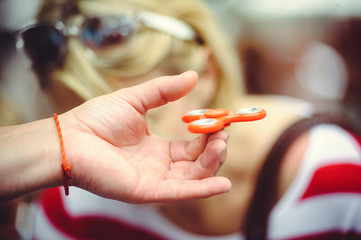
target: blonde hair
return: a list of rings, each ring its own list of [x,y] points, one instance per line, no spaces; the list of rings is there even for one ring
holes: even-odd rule
[[[220,107],[225,105],[229,106],[236,95],[243,91],[241,79],[241,66],[235,51],[224,37],[223,33],[219,30],[211,14],[201,2],[196,0],[73,0],[44,0],[36,19],[40,22],[61,20],[66,24],[73,17],[77,15],[101,15],[122,13],[130,14],[136,10],[145,10],[170,16],[182,20],[190,25],[204,42],[204,46],[196,42],[180,40],[163,33],[147,29],[142,30],[133,36],[129,42],[112,50],[96,53],[104,58],[90,58],[82,44],[77,38],[70,38],[68,42],[68,54],[65,64],[62,68],[50,73],[46,78],[52,81],[59,81],[85,100],[113,91],[106,79],[122,79],[135,77],[143,75],[155,69],[160,69],[167,74],[177,74],[192,69],[201,72],[205,64],[203,48],[205,45],[209,48],[217,69],[217,93],[213,100],[213,106]]]

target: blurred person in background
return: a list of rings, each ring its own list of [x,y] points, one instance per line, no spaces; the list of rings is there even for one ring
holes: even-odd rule
[[[311,118],[313,110],[309,104],[295,98],[263,95],[249,95],[244,92],[241,68],[235,50],[227,42],[224,35],[217,27],[211,15],[201,1],[189,0],[166,1],[158,0],[147,0],[127,1],[105,0],[43,1],[37,16],[38,24],[22,30],[19,42],[32,61],[32,68],[38,77],[40,85],[49,98],[55,112],[62,113],[94,97],[122,88],[135,85],[158,76],[177,74],[193,68],[199,75],[199,82],[193,91],[182,100],[149,112],[150,130],[164,137],[189,138],[195,136],[188,133],[180,119],[182,114],[190,110],[202,108],[226,108],[234,110],[245,107],[260,107],[266,109],[268,114],[264,120],[258,122],[235,124],[228,128],[230,133],[227,161],[218,173],[232,180],[233,189],[228,193],[202,200],[154,205],[135,205],[118,202],[100,197],[73,187],[68,197],[63,196],[61,189],[46,190],[39,199],[35,218],[34,239],[90,238],[97,239],[120,238],[137,239],[288,239],[312,236],[329,237],[360,236],[360,199],[356,189],[349,189],[357,180],[361,155],[357,137],[344,129],[348,128],[332,118]],[[336,200],[327,201],[331,195],[342,198],[341,204]],[[353,206],[351,220],[345,208]],[[331,172],[341,167],[342,175]],[[350,172],[354,178],[345,179]],[[330,215],[323,214],[333,208]],[[337,187],[332,183],[342,181]]]

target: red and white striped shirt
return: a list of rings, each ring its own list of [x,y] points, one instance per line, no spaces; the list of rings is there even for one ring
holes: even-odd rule
[[[310,141],[302,162],[296,177],[286,193],[273,209],[269,218],[268,238],[276,240],[324,240],[361,239],[361,144],[359,139],[352,134],[335,125],[324,124],[312,128],[310,134]]]

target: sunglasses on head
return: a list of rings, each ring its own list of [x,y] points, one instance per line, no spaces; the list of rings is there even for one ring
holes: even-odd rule
[[[132,16],[127,15],[119,16],[108,16],[86,17],[78,24],[71,24],[67,26],[60,22],[54,24],[44,23],[39,23],[25,27],[17,32],[17,48],[26,54],[31,61],[31,66],[39,71],[51,71],[60,67],[64,64],[67,52],[67,41],[69,36],[78,37],[85,47],[93,51],[125,43],[133,36],[139,26],[143,26],[150,29],[168,34],[176,38],[186,41],[195,41],[201,44],[202,42],[196,35],[194,31],[189,25],[182,21],[166,16],[149,12],[139,12]]]

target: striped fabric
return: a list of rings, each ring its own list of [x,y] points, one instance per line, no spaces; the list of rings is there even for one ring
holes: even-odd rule
[[[361,145],[358,138],[337,126],[322,124],[311,129],[309,146],[305,154],[302,164],[296,177],[289,189],[272,211],[269,219],[268,238],[276,240],[326,240],[361,239]]]

